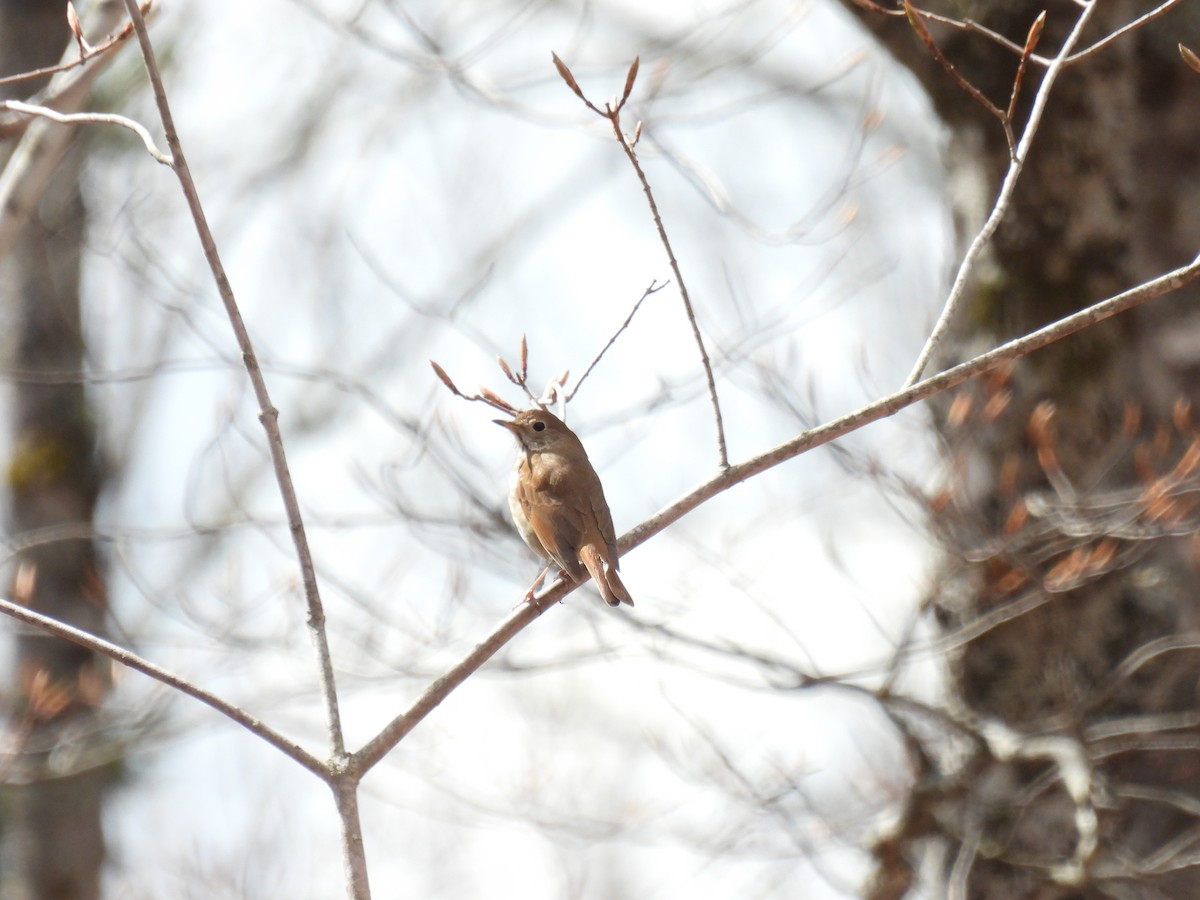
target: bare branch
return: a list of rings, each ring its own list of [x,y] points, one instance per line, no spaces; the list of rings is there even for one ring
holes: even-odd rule
[[[716,495],[801,454],[892,415],[920,401],[950,389],[974,377],[993,370],[1106,319],[1178,289],[1200,277],[1200,255],[1193,262],[979,356],[796,437],[742,463],[723,469],[720,473],[622,536],[617,543],[622,554],[640,545]],[[549,607],[579,587],[560,580],[531,602],[520,605],[464,658],[426,688],[421,697],[350,758],[347,769],[359,778],[375,765],[478,668]]]
[[[934,58],[954,81],[986,110],[1000,121],[1004,129],[1011,150],[1014,144],[1010,118],[969,81],[964,77],[942,52],[922,20],[922,14],[911,4],[910,0],[904,0],[904,11],[911,26]]]
[[[920,378],[948,328],[951,320],[966,292],[967,283],[977,260],[1008,212],[1009,204],[1040,123],[1053,86],[1064,66],[1071,49],[1078,40],[1096,6],[1093,2],[1084,7],[1072,30],[1064,41],[1056,58],[1045,74],[1036,96],[1020,142],[1016,149],[995,203],[985,223],[970,245],[960,265],[944,307],[905,384],[910,387]]]
[[[1182,0],[1167,0],[1157,7],[1118,29],[1110,33],[1095,43],[1068,57],[1066,63],[1070,65],[1085,59],[1098,52],[1125,35],[1144,26],[1155,19],[1163,15],[1182,2]]]
[[[353,786],[339,783],[338,778],[346,752],[332,659],[325,627],[325,616],[310,550],[278,423],[278,411],[273,405],[249,335],[221,260],[178,136],[146,26],[135,0],[125,0],[136,31],[173,162],[172,167],[180,182],[202,246],[234,333],[260,409],[260,420],[266,432],[275,475],[286,512],[289,528],[300,566],[307,609],[306,621],[316,654],[330,746],[332,781],[341,817],[343,845],[348,871],[349,891],[359,900],[369,900],[370,891],[362,845],[361,822],[347,815],[357,814],[357,805],[346,800],[346,792],[353,792]]]
[[[149,154],[157,161],[169,167],[174,164],[171,156],[161,151],[156,145],[148,130],[136,120],[117,114],[89,113],[61,113],[47,107],[34,105],[16,100],[0,101],[0,108],[26,115],[43,117],[59,124],[105,124],[116,125],[130,130],[139,136]]]
[[[619,101],[609,105],[602,112],[584,96],[565,65],[557,56],[553,55],[556,67],[572,89],[589,108],[610,121],[616,138],[630,162],[638,178],[648,202],[660,239],[679,288],[682,302],[700,355],[715,418],[720,466],[727,469],[729,463],[723,420],[711,364],[680,267],[675,256],[648,179],[641,167],[632,143],[625,135],[620,124],[620,110],[627,98],[638,70],[638,63],[636,57],[627,75],[624,97]],[[639,121],[636,132],[639,137],[641,130]]]
[[[570,392],[566,394],[564,402],[570,402],[578,391],[586,379],[605,354],[613,345],[619,336],[631,323],[642,304],[649,296],[665,287],[669,282],[659,285],[655,279],[645,290],[632,309],[628,316],[589,365]],[[560,385],[565,386],[566,377],[568,373],[564,373],[560,381]]]
[[[89,633],[33,611],[19,604],[0,598],[0,612],[13,618],[112,659],[127,667],[140,672],[203,703],[259,737],[310,771],[324,779],[328,777],[328,767],[313,755],[260,720],[250,715],[239,707],[181,677],[148,661],[132,652]]]
[[[733,466],[692,491],[629,532],[618,542],[623,552],[639,545],[698,506],[710,497],[798,455],[837,439],[867,424],[889,417],[915,403],[950,389],[976,376],[992,370],[1105,320],[1182,287],[1200,277],[1200,259],[1200,255],[1191,263],[1005,344],[798,436],[745,462]]]

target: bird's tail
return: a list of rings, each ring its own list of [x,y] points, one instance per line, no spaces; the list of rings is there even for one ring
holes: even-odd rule
[[[579,556],[605,601],[611,606],[616,607],[623,602],[633,607],[634,602],[629,592],[621,580],[615,565],[608,565],[593,546],[585,546],[580,551]]]

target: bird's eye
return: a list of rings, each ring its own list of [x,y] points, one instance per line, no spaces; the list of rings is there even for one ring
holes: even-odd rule
[[[540,421],[536,421],[532,426],[534,431],[540,432],[545,430],[546,426],[544,422]]]

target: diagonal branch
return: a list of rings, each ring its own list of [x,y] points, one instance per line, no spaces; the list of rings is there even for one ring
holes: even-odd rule
[[[0,611],[6,615],[112,659],[127,667],[140,672],[203,703],[259,737],[310,771],[324,779],[329,778],[326,765],[303,748],[239,707],[179,676],[150,662],[128,650],[87,632],[33,611],[19,604],[0,598]]]
[[[740,464],[722,469],[717,475],[622,536],[618,542],[622,554],[643,543],[718,494],[776,466],[913,405],[1118,314],[1176,290],[1200,277],[1200,255],[1191,263],[1042,328],[798,436]],[[551,606],[578,588],[561,580],[531,602],[522,604],[461,660],[428,686],[423,694],[350,758],[347,770],[360,779],[460,685],[517,634]]]
[[[209,226],[175,126],[145,22],[134,0],[125,0],[141,48],[172,160],[171,167],[178,177],[207,260],[230,322],[260,409],[260,420],[266,432],[276,478],[284,504],[290,531],[300,564],[307,608],[307,622],[317,655],[332,756],[336,760],[346,755],[331,655],[325,628],[325,616],[298,500],[286,458],[282,436],[278,424],[278,411],[273,404],[250,338]]]

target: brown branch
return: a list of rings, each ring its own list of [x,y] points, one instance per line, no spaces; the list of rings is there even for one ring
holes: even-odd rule
[[[839,438],[1022,357],[1109,318],[1178,289],[1200,277],[1200,255],[1192,263],[1094,305],[1054,323],[800,435],[742,463],[729,467],[621,537],[618,542],[622,555],[646,541],[716,495],[801,454]],[[360,779],[475,671],[545,610],[577,588],[560,581],[530,603],[522,604],[473,650],[430,685],[412,705],[388,724],[379,734],[351,756],[346,769]]]
[[[957,69],[942,52],[928,29],[922,20],[923,13],[915,8],[909,0],[904,0],[904,12],[912,28],[933,57],[956,83],[988,112],[999,120],[1004,130],[1011,154],[1015,146],[1015,142],[1010,118],[967,79],[959,73]]]
[[[357,803],[353,795],[358,782],[344,778],[343,763],[347,757],[332,659],[325,624],[325,615],[307,537],[278,422],[278,410],[274,407],[248,332],[208,223],[174,122],[147,28],[135,0],[125,0],[142,52],[173,163],[206,258],[231,325],[260,409],[259,418],[266,433],[276,480],[286,512],[290,532],[299,563],[307,610],[306,621],[316,655],[330,747],[330,767],[325,777],[334,792],[339,814],[350,895],[359,900],[370,900],[370,891]]]
[[[580,377],[571,391],[566,394],[564,403],[569,403],[574,397],[586,379],[601,360],[604,355],[613,345],[622,332],[628,328],[644,301],[651,295],[666,287],[669,282],[659,285],[655,279],[645,290],[633,307],[626,319],[592,361]]]
[[[650,184],[640,164],[634,148],[641,129],[640,121],[636,126],[633,141],[628,140],[621,127],[620,112],[630,96],[639,67],[639,59],[635,58],[628,71],[621,98],[606,105],[603,112],[586,98],[567,66],[552,52],[554,64],[566,83],[588,108],[605,118],[611,123],[616,138],[630,162],[638,178],[648,202],[654,222],[679,288],[682,302],[700,355],[715,419],[720,467],[726,469],[729,465],[723,419],[711,364],[680,267],[675,256]]]
[[[325,764],[300,746],[239,707],[179,676],[150,662],[130,651],[87,632],[38,613],[16,603],[0,598],[0,612],[13,618],[112,659],[127,667],[140,672],[205,704],[262,739],[308,770],[324,779],[328,778],[329,772]]]
[[[1015,115],[1018,100],[1029,60],[1040,39],[1046,20],[1046,13],[1044,9],[1036,18],[1028,33],[1026,41],[1021,54],[1017,72],[1013,84],[1008,108],[1005,114],[1006,121],[1011,123]]]
[[[177,132],[146,25],[135,0],[125,1],[140,44],[172,160],[171,167],[178,177],[204,252],[230,322],[260,409],[260,420],[267,435],[274,471],[286,511],[289,527],[300,565],[308,610],[307,621],[318,656],[332,755],[335,759],[345,754],[344,738],[339,714],[332,661],[324,626],[325,616],[297,497],[286,458],[282,436],[278,424],[278,411],[273,405],[247,329],[222,262]]]

